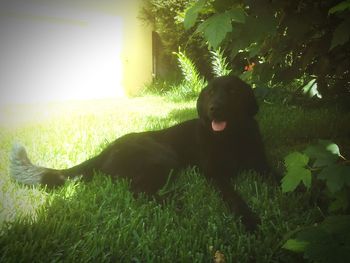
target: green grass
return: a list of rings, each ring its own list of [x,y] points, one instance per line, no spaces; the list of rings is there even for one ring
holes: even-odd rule
[[[107,143],[128,132],[159,129],[196,116],[195,102],[172,101],[159,97],[150,96],[138,98],[108,101],[51,104],[38,107],[28,106],[2,109],[0,135],[0,262],[202,262],[213,262],[215,251],[225,254],[226,262],[294,262],[302,258],[281,248],[289,233],[298,227],[312,224],[323,219],[323,215],[308,191],[282,195],[279,187],[251,172],[242,173],[236,180],[236,188],[261,218],[263,223],[255,234],[247,233],[239,222],[239,218],[228,211],[213,188],[193,169],[187,169],[171,187],[171,193],[161,204],[153,198],[142,195],[137,197],[131,195],[127,180],[112,181],[107,177],[98,174],[90,183],[70,181],[62,188],[50,191],[43,188],[22,186],[10,180],[8,173],[8,154],[14,141],[20,141],[26,146],[30,157],[34,163],[49,167],[62,168],[74,165],[99,152]],[[305,110],[298,107],[283,107],[277,103],[271,105],[263,103],[258,117],[266,145],[268,156],[274,167],[281,170],[283,157],[290,151],[303,149],[307,144],[319,138],[331,139],[340,144],[345,156],[349,156],[349,133],[350,114],[343,114],[335,109]]]

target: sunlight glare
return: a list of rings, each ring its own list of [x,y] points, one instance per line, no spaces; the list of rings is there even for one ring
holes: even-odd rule
[[[0,33],[1,37],[0,54],[0,104],[48,102],[53,101],[112,98],[125,95],[122,85],[123,70],[121,56],[123,39],[123,17],[92,10],[71,9],[66,6],[52,5],[34,1],[24,2],[16,0],[10,3],[0,3]]]

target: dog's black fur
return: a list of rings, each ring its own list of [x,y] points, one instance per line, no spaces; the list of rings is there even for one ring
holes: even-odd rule
[[[177,171],[188,166],[198,166],[202,174],[215,185],[230,208],[241,215],[243,222],[248,229],[255,229],[258,220],[243,200],[231,187],[230,179],[242,170],[253,169],[261,173],[267,172],[268,168],[263,145],[257,122],[254,117],[258,110],[258,106],[251,87],[233,75],[214,79],[201,91],[197,103],[197,107],[199,118],[187,121],[163,130],[129,134],[117,139],[97,156],[72,168],[63,170],[57,170],[46,168],[40,174],[40,183],[45,185],[54,186],[63,184],[66,178],[81,175],[85,177],[91,177],[95,171],[100,171],[113,177],[126,177],[131,179],[132,189],[136,192],[144,192],[153,194],[165,184],[171,170]],[[17,174],[16,179],[20,180],[17,169]]]

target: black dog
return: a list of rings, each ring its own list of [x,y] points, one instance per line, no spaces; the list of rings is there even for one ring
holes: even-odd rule
[[[250,86],[234,76],[227,76],[214,79],[202,90],[197,101],[197,107],[199,118],[187,121],[163,130],[128,134],[119,138],[112,143],[97,156],[69,169],[59,170],[35,166],[29,161],[25,149],[20,146],[15,146],[11,158],[11,175],[19,181],[28,184],[42,184],[50,186],[62,185],[67,178],[81,175],[86,178],[91,177],[96,170],[115,177],[125,177],[130,178],[133,191],[153,194],[166,183],[169,173],[190,166],[198,166],[202,174],[216,185],[222,196],[232,210],[242,215],[243,222],[248,229],[255,229],[258,220],[246,204],[230,186],[230,179],[236,175],[240,170],[253,169],[261,173],[268,172],[268,167],[261,137],[257,123],[254,117],[258,110],[258,106]]]

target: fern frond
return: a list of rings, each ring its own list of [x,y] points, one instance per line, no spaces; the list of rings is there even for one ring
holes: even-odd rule
[[[230,74],[232,70],[230,69],[229,68],[223,53],[224,53],[223,50],[221,50],[220,48],[214,51],[210,51],[211,55],[212,65],[213,73],[215,77],[223,76],[228,75]]]
[[[178,52],[174,52],[174,53],[177,57],[178,63],[184,78],[184,84],[188,87],[190,92],[194,94],[192,95],[197,95],[204,86],[205,84],[204,80],[200,75],[194,63],[187,57],[185,53],[179,50]]]

